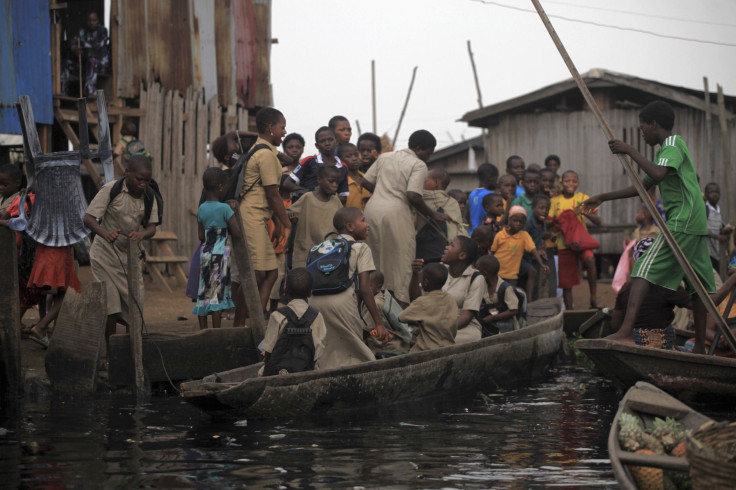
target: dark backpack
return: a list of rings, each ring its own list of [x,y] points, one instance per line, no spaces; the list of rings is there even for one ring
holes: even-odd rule
[[[315,349],[312,334],[311,325],[319,313],[314,307],[309,307],[299,319],[291,308],[286,306],[276,310],[287,318],[287,322],[275,345],[263,372],[263,376],[270,376],[279,374],[294,373],[313,370]]]
[[[430,260],[436,261],[441,258],[447,245],[448,230],[446,222],[428,221],[432,218],[427,218],[425,225],[416,233],[416,250],[415,257],[419,259]],[[444,213],[444,210],[441,206],[436,212]]]
[[[224,170],[228,178],[227,188],[228,188],[224,201],[235,200],[239,202],[242,200],[241,194],[245,195],[260,181],[259,177],[243,194],[242,190],[245,171],[249,159],[258,151],[264,149],[269,149],[268,145],[262,143],[252,147],[246,154],[241,156],[231,168]],[[203,188],[200,199],[199,205],[203,204],[206,200],[206,192]]]
[[[516,286],[511,286],[507,281],[502,281],[498,287],[497,295],[498,301],[495,303],[488,303],[484,301],[481,307],[477,317],[482,324],[482,319],[490,314],[490,310],[494,309],[501,313],[509,309],[507,305],[503,300],[506,291],[508,287],[512,287],[514,292],[516,294],[519,304],[515,317],[523,327],[527,319],[527,297],[525,292],[520,288]]]
[[[354,285],[358,272],[351,277],[349,275],[349,261],[351,246],[349,241],[338,236],[334,238],[327,238],[331,235],[338,235],[332,231],[326,235],[324,241],[311,248],[307,258],[306,267],[313,279],[312,294],[316,296],[337,294],[342,292]]]
[[[151,157],[150,153],[145,150],[145,147],[142,141],[134,137],[131,141],[127,142],[124,150],[122,156],[125,163],[133,156],[137,155],[141,155],[145,156],[149,158]]]
[[[162,224],[163,210],[164,202],[157,183],[155,180],[151,179],[148,185],[143,192],[144,206],[144,216],[141,224],[145,228],[148,224],[152,211],[154,199],[155,199],[158,210],[158,224]],[[122,191],[123,183],[126,177],[122,177],[114,184],[110,192],[109,202],[112,202]]]

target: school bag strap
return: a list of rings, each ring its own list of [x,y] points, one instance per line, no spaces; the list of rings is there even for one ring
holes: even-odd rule
[[[241,157],[233,168],[232,175],[235,179],[234,184],[234,192],[231,198],[236,199],[240,202],[251,189],[262,180],[258,177],[248,189],[243,192],[244,180],[245,172],[249,161],[256,152],[265,149],[270,149],[269,145],[262,143],[254,146],[245,154]]]
[[[309,306],[305,312],[301,317],[297,317],[296,313],[287,305],[276,310],[280,313],[287,319],[288,323],[286,327],[288,335],[289,334],[299,335],[309,333],[311,332],[311,325],[317,317],[319,313],[315,308]]]
[[[320,313],[310,305],[300,319],[290,307],[286,306],[276,310],[286,318],[287,322],[272,350],[270,358],[266,364],[263,371],[264,376],[303,372],[314,369],[314,362],[315,348],[312,334],[311,325]]]
[[[158,210],[158,224],[162,224],[163,210],[164,202],[158,185],[156,181],[152,179],[146,187],[143,193],[144,205],[144,216],[141,223],[143,227],[146,227],[149,223],[154,201],[155,199]],[[115,182],[111,189],[109,199],[110,204],[122,191],[123,183],[126,177],[123,177]]]

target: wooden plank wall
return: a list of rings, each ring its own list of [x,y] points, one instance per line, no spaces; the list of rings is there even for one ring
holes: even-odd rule
[[[496,164],[504,174],[506,157],[515,154],[522,156],[527,163],[535,162],[542,165],[546,156],[553,153],[559,155],[562,161],[560,173],[566,170],[575,170],[580,176],[580,191],[591,195],[631,185],[618,160],[611,155],[603,135],[592,113],[586,110],[566,113],[514,114],[501,116],[498,125],[489,128],[490,146],[490,162]],[[713,140],[716,155],[715,162],[709,162],[704,113],[695,109],[677,108],[676,113],[675,133],[681,135],[688,145],[701,181],[701,190],[710,180],[723,181],[721,138],[717,117],[712,117]],[[651,148],[645,146],[638,130],[638,110],[605,110],[604,115],[617,136],[624,138],[652,158]],[[640,204],[637,198],[604,203],[600,212],[604,224],[634,223],[634,217]],[[598,234],[602,253],[620,253],[624,234],[620,233]],[[731,150],[731,169],[736,161],[736,121],[730,121]],[[724,186],[722,184],[722,204],[726,203]],[[733,183],[728,188],[733,189]]]
[[[179,240],[171,245],[176,255],[191,256],[198,244],[196,214],[202,187],[201,178],[205,169],[218,163],[209,155],[209,143],[218,136],[232,130],[248,130],[249,119],[247,110],[238,106],[230,106],[224,112],[214,95],[207,103],[202,90],[193,90],[190,86],[183,94],[173,90],[163,90],[159,83],[147,88],[141,87],[141,108],[145,110],[145,116],[141,117],[139,136],[151,154],[153,162],[153,177],[159,184],[164,201],[163,225],[159,229],[176,233]],[[184,269],[188,272],[188,266],[184,263]]]

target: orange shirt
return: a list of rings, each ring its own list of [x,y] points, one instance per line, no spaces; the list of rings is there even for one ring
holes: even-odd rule
[[[517,279],[519,272],[521,262],[524,252],[532,252],[536,247],[529,233],[523,230],[511,235],[509,234],[507,229],[503,229],[497,233],[492,244],[491,251],[498,260],[500,264],[499,276],[504,279]]]
[[[347,207],[356,207],[364,211],[366,201],[372,194],[366,189],[365,189],[348,175],[347,178],[349,191],[349,195],[346,200],[345,205]],[[363,177],[363,171],[358,173]]]

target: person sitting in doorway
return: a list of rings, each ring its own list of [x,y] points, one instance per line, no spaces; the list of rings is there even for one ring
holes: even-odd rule
[[[110,59],[107,28],[100,24],[97,12],[88,12],[86,24],[70,42],[71,53],[69,58],[65,58],[62,63],[61,84],[61,91],[63,95],[74,96],[87,96],[96,94],[98,74],[108,72],[110,67]],[[82,94],[79,94],[77,85],[80,81],[80,72],[81,72],[83,87]]]

